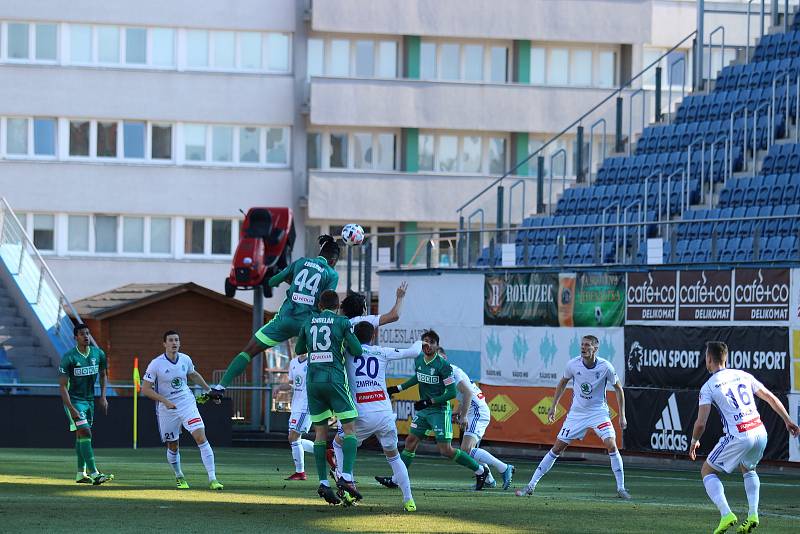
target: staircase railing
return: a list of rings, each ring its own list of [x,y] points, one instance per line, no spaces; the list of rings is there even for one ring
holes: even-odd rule
[[[77,321],[81,322],[80,316],[74,308],[55,277],[5,198],[0,198],[0,257],[57,349],[61,354],[74,345],[71,316]]]

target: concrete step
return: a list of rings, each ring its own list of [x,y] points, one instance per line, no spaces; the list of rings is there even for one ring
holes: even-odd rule
[[[51,365],[41,365],[37,366],[18,367],[17,369],[20,378],[20,382],[37,383],[35,382],[53,383],[57,381],[58,373],[58,369]],[[58,392],[54,388],[50,393]]]
[[[8,360],[21,372],[22,369],[29,367],[53,366],[53,363],[47,354],[38,349],[30,348],[21,348],[19,349],[13,349],[6,352]]]
[[[34,348],[39,347],[39,340],[37,339],[28,332],[28,335],[6,336],[0,335],[0,346],[3,346],[7,351],[12,348],[17,348],[30,347]]]
[[[0,313],[0,325],[9,326],[25,326],[26,324],[25,319],[19,316],[14,314],[5,313]]]
[[[10,337],[19,336],[30,336],[30,329],[26,326],[16,325],[12,325],[0,324],[0,337],[6,336]]]
[[[7,309],[16,308],[15,303],[11,297],[7,295],[0,295],[0,309]]]

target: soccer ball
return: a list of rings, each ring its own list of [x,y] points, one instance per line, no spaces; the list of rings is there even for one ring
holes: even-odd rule
[[[345,244],[349,246],[360,245],[364,240],[365,234],[363,229],[359,224],[351,223],[344,226],[341,233],[341,236]]]

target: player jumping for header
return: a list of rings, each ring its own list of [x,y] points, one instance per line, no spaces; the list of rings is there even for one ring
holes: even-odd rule
[[[616,435],[611,421],[606,398],[606,384],[612,383],[617,396],[621,428],[625,429],[627,425],[625,417],[624,392],[614,369],[610,362],[596,356],[599,346],[599,340],[594,336],[589,335],[581,338],[581,356],[570,360],[556,389],[553,404],[548,413],[548,419],[550,423],[554,422],[557,407],[569,381],[573,380],[573,400],[569,412],[553,447],[542,460],[525,488],[517,491],[516,496],[532,495],[539,481],[551,468],[560,455],[568,446],[573,439],[582,439],[590,428],[602,440],[608,451],[617,486],[617,496],[628,501],[631,497],[624,485],[623,462],[616,445]]]
[[[717,408],[724,426],[724,433],[705,461],[701,469],[703,484],[709,497],[719,510],[722,517],[713,534],[721,534],[736,525],[737,518],[732,512],[726,499],[723,486],[717,474],[722,471],[730,473],[737,468],[741,469],[749,508],[747,519],[737,529],[737,533],[750,533],[759,526],[758,510],[760,487],[759,478],[755,470],[764,453],[768,437],[755,403],[755,397],[762,399],[782,418],[787,429],[793,437],[800,435],[800,427],[794,423],[779,399],[747,372],[727,368],[728,348],[724,342],[708,342],[706,346],[705,359],[706,368],[712,375],[700,390],[698,416],[694,426],[689,451],[690,459],[695,460],[712,404]]]

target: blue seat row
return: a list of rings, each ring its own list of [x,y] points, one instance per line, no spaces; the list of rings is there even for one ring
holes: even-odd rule
[[[710,121],[702,121],[656,126],[645,128],[636,145],[636,154],[647,154],[659,152],[686,150],[691,143],[705,141],[707,149],[716,141],[719,148],[726,138],[731,138],[731,120],[721,119]],[[746,142],[748,149],[753,147],[753,118],[740,117],[734,120],[733,129],[733,140],[734,146],[737,150]],[[758,118],[758,129],[756,139],[765,147],[769,132],[770,117],[764,114]],[[783,113],[775,116],[775,130],[777,136],[782,137],[785,130],[785,117]],[[734,159],[735,168],[741,167],[741,150]]]
[[[790,86],[795,82],[800,69],[800,57],[788,58],[774,59],[770,61],[761,61],[738,65],[728,65],[723,68],[717,78],[715,87],[715,91],[728,91],[738,89],[753,89],[771,86],[776,76],[784,77],[780,82],[785,82],[786,73],[790,76]]]
[[[590,214],[597,213],[610,206],[620,205],[620,211],[629,206],[629,211],[636,210],[635,203],[640,202],[640,208],[644,208],[645,194],[647,195],[647,210],[657,210],[659,203],[659,191],[658,182],[652,180],[647,184],[600,185],[592,187],[568,189],[558,202],[555,214],[561,215],[576,214]],[[668,185],[666,181],[662,181],[660,195],[661,213],[666,214],[668,207],[672,215],[680,212],[681,203],[687,203],[691,204],[699,201],[699,180],[693,179],[689,185],[688,196],[684,191],[684,183],[680,181],[673,181]]]
[[[782,59],[788,57],[792,58],[800,56],[800,31],[796,30],[787,32],[768,35],[764,35],[759,42],[751,61],[772,60],[778,58]]]
[[[655,172],[661,172],[663,181],[673,173],[687,170],[688,155],[686,151],[677,151],[654,154],[607,158],[597,173],[596,184],[634,184],[642,183]],[[708,177],[712,167],[710,155],[703,156],[700,150],[692,151],[691,162],[689,167],[692,177],[699,177],[702,169]],[[722,150],[719,157],[715,157],[713,164],[713,171],[716,181],[721,181],[725,163]],[[734,147],[734,161],[741,160],[740,149]],[[682,172],[672,180],[680,180]],[[734,167],[735,172],[740,167]],[[651,184],[654,178],[650,178]]]
[[[737,179],[730,182],[727,187],[720,192],[719,207],[760,206],[771,206],[800,204],[800,172],[792,174],[788,173]]]
[[[604,224],[602,214],[596,214],[560,215],[536,218],[531,226],[524,226],[516,232],[516,245],[545,245],[555,243],[562,237],[566,243],[587,243],[603,238],[613,240],[617,235],[617,226],[604,226],[617,224],[616,210],[612,213],[610,209],[606,214]],[[643,222],[657,220],[657,215],[653,210],[646,213],[636,210],[629,210],[625,222],[621,213],[619,222],[638,223],[641,216]],[[655,235],[656,229],[656,224],[650,224],[642,228],[642,237],[649,237]],[[638,226],[633,225],[625,228],[630,238],[639,232]]]
[[[798,248],[798,239],[794,236],[780,237],[776,236],[762,242],[757,253],[755,249],[755,240],[751,238],[718,238],[715,245],[711,238],[686,239],[678,240],[673,256],[669,242],[664,242],[663,257],[664,263],[695,263],[765,261],[784,261],[800,259],[800,252]],[[638,257],[640,263],[644,263],[646,259],[647,246],[644,242],[640,247]]]
[[[766,156],[762,166],[762,174],[776,174],[800,172],[800,144],[795,143],[789,144],[774,145]]]
[[[730,120],[732,112],[737,112],[736,117],[745,115],[742,107],[746,107],[748,116],[752,117],[756,109],[760,108],[759,115],[766,115],[766,108],[760,106],[772,103],[772,86],[763,88],[749,89],[740,89],[729,91],[717,91],[704,95],[688,95],[682,102],[676,114],[674,123],[691,122],[711,120]],[[775,91],[777,113],[786,109],[786,92],[782,84]],[[792,80],[790,85],[789,98],[789,114],[794,115],[797,105],[796,88],[794,91],[796,80]]]
[[[516,245],[515,265],[519,266],[564,265],[586,265],[599,263],[599,247],[592,243],[570,243],[560,247],[556,244],[542,245]],[[495,266],[500,266],[502,262],[500,247],[495,247],[494,257],[490,259],[490,247],[485,247],[475,264],[480,267]],[[605,262],[613,259],[616,248],[613,242],[608,242],[605,247]]]
[[[800,205],[795,204],[788,206],[758,206],[744,207],[689,210],[684,213],[683,222],[677,225],[676,231],[679,239],[686,238],[710,238],[715,234],[719,237],[737,237],[742,238],[751,236],[757,232],[763,237],[783,236],[796,235],[800,229]],[[777,219],[763,219],[767,217],[778,217],[781,216],[796,216],[795,218]],[[714,219],[724,219],[714,223]],[[704,220],[708,222],[699,222]]]

